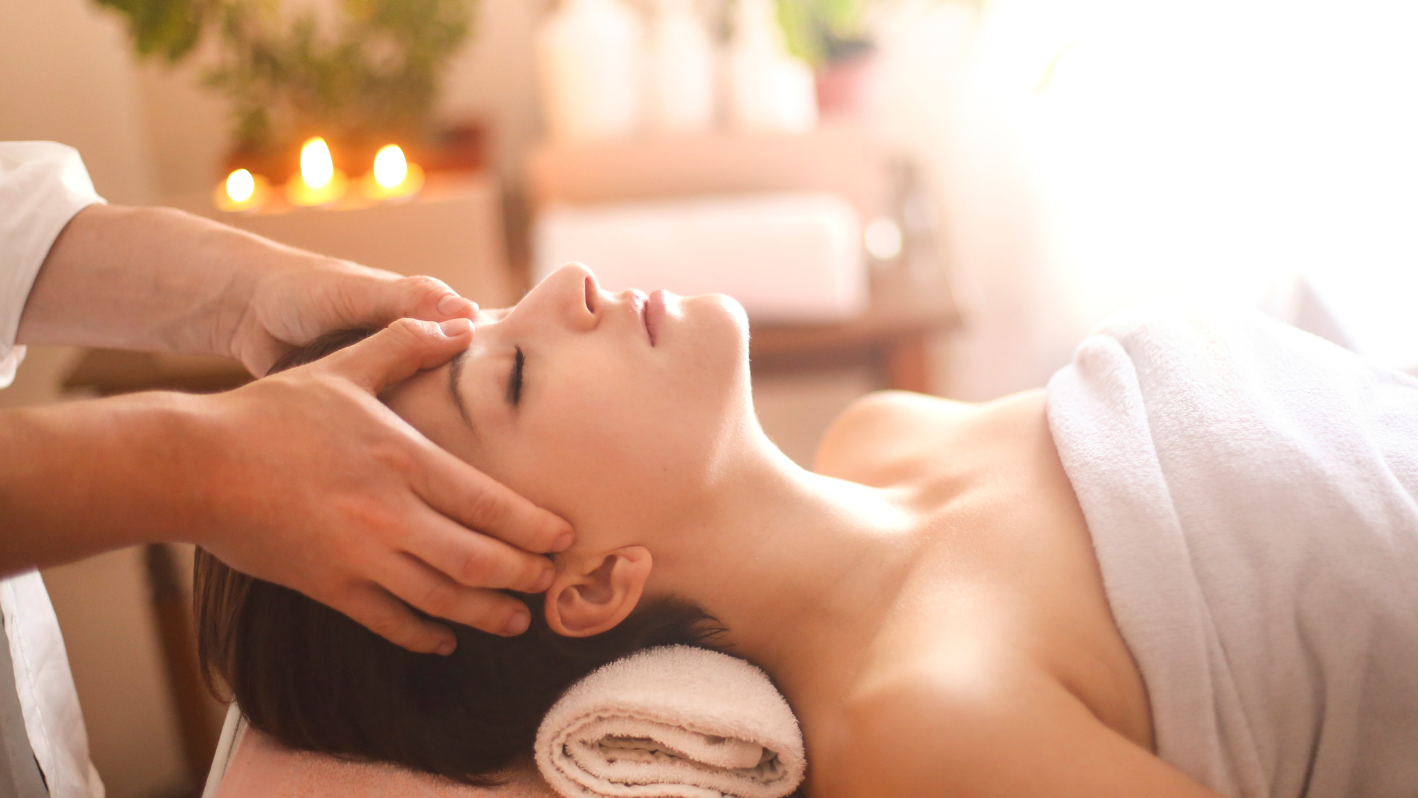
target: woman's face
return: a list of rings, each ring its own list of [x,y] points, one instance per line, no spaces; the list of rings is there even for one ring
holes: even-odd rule
[[[602,292],[588,268],[570,264],[549,276],[501,319],[487,313],[477,322],[473,346],[449,364],[417,375],[389,392],[385,401],[431,440],[538,504],[568,519],[578,530],[578,541],[602,527],[630,534],[668,524],[711,485],[720,461],[753,421],[748,374],[746,319],[740,306],[728,297],[711,295],[683,298],[662,292]]]

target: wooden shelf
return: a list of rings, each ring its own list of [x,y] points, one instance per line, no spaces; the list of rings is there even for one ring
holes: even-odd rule
[[[107,349],[89,349],[80,359],[62,382],[64,390],[89,390],[103,397],[152,390],[169,390],[193,393],[213,393],[239,387],[253,378],[239,362],[220,358],[144,353]]]

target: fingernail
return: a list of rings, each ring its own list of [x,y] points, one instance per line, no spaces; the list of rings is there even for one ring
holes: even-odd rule
[[[504,633],[509,636],[519,635],[526,631],[530,623],[530,614],[524,610],[513,615],[507,623],[504,629]]]
[[[449,294],[439,301],[438,310],[441,314],[448,316],[457,316],[466,314],[476,307],[475,303],[463,297],[453,294]]]
[[[570,548],[574,542],[574,533],[569,531],[563,533],[556,538],[551,547],[550,551],[555,552],[563,552]]]
[[[554,567],[548,567],[534,584],[531,592],[536,593],[544,592],[549,589],[555,580],[556,572]]]
[[[472,325],[471,321],[465,318],[456,318],[441,322],[440,327],[445,336],[450,337],[456,337],[467,333],[472,330]]]
[[[452,654],[456,648],[456,639],[446,639],[437,646],[436,653],[442,656],[447,656]]]

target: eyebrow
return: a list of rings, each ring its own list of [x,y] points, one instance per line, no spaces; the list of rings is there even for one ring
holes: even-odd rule
[[[450,363],[449,373],[449,391],[453,400],[466,424],[477,433],[462,396],[460,386],[460,376],[469,351],[466,349],[454,356]]]

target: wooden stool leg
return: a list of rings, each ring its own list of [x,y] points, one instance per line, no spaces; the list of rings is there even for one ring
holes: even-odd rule
[[[881,359],[887,386],[892,389],[927,393],[931,392],[930,356],[927,338],[923,333],[899,338],[884,346]]]

